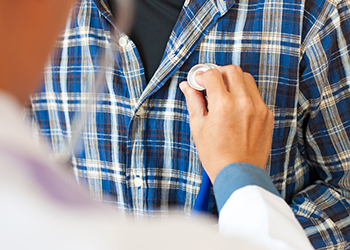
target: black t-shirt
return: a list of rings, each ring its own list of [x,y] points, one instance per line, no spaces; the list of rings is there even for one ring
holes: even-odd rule
[[[134,24],[132,29],[129,35],[135,44],[140,54],[144,68],[147,82],[149,81],[158,67],[162,58],[168,39],[181,11],[184,0],[135,0],[135,11],[136,9]],[[113,0],[108,0],[110,6],[114,7]]]

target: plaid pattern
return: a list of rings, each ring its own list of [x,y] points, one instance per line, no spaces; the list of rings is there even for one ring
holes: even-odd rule
[[[112,203],[118,208],[130,211],[139,217],[176,207],[189,215],[199,189],[201,178],[201,165],[191,136],[185,99],[177,85],[185,79],[190,68],[198,63],[232,64],[239,65],[254,77],[265,102],[274,113],[275,121],[272,150],[266,168],[276,187],[292,208],[316,248],[325,249],[349,249],[350,231],[350,143],[349,139],[350,123],[350,4],[348,0],[327,1],[320,0],[191,0],[188,6],[184,6],[172,33],[160,66],[149,83],[145,82],[144,72],[139,55],[131,40],[123,47],[119,46],[120,54],[116,54],[117,60],[110,61],[106,76],[107,83],[83,133],[84,152],[72,158],[74,172],[80,182],[85,182],[96,199]],[[85,96],[85,89],[94,79],[96,61],[99,57],[100,50],[109,46],[111,15],[107,5],[101,1],[84,0],[75,6],[76,17],[69,20],[64,34],[58,44],[61,49],[51,58],[51,62],[46,69],[42,89],[32,97],[32,113],[41,133],[50,139],[55,152],[59,152],[63,139],[70,136],[72,118]],[[208,211],[216,214],[216,206],[212,195]]]

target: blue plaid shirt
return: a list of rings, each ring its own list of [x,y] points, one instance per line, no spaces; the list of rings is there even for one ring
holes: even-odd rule
[[[93,197],[113,204],[120,209],[130,211],[139,217],[175,207],[190,215],[200,185],[202,168],[191,134],[185,99],[177,84],[186,79],[188,70],[197,63],[234,64],[253,75],[264,100],[275,116],[275,123],[272,148],[266,169],[276,187],[291,207],[315,247],[325,249],[349,249],[350,231],[350,66],[350,4],[348,0],[235,0],[192,0],[185,3],[169,39],[161,64],[149,82],[145,81],[145,75],[138,51],[131,40],[124,34],[115,60],[109,62],[110,66],[106,72],[106,84],[84,130],[82,142],[84,146],[83,152],[72,157],[74,172],[80,182],[87,185]],[[94,64],[99,57],[100,50],[109,46],[112,14],[104,1],[84,0],[77,4],[58,44],[60,48],[52,58],[44,74],[44,82],[39,92],[32,96],[32,115],[42,134],[49,138],[55,152],[59,152],[65,138],[70,136],[73,113],[80,110],[80,101],[84,99],[86,86],[92,83],[95,75]],[[208,211],[217,213],[213,195],[210,199]]]

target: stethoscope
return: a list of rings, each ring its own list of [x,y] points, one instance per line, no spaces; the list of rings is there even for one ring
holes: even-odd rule
[[[199,213],[203,213],[207,212],[209,203],[210,192],[211,190],[212,184],[206,172],[203,167],[202,172],[202,180],[198,194],[196,200],[194,204],[192,215],[196,215]],[[189,72],[187,76],[187,80],[190,86],[195,89],[199,91],[205,91],[205,88],[201,86],[196,82],[195,77],[196,73],[200,71],[204,72],[212,68],[218,67],[217,66],[217,65],[210,63],[207,63],[203,64],[198,64],[192,67]]]

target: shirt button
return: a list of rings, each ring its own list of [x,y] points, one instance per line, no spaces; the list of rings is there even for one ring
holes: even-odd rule
[[[136,187],[141,187],[143,183],[142,179],[140,177],[136,177],[134,181]]]
[[[119,40],[119,44],[121,47],[125,47],[127,45],[128,41],[126,37],[120,37]]]

